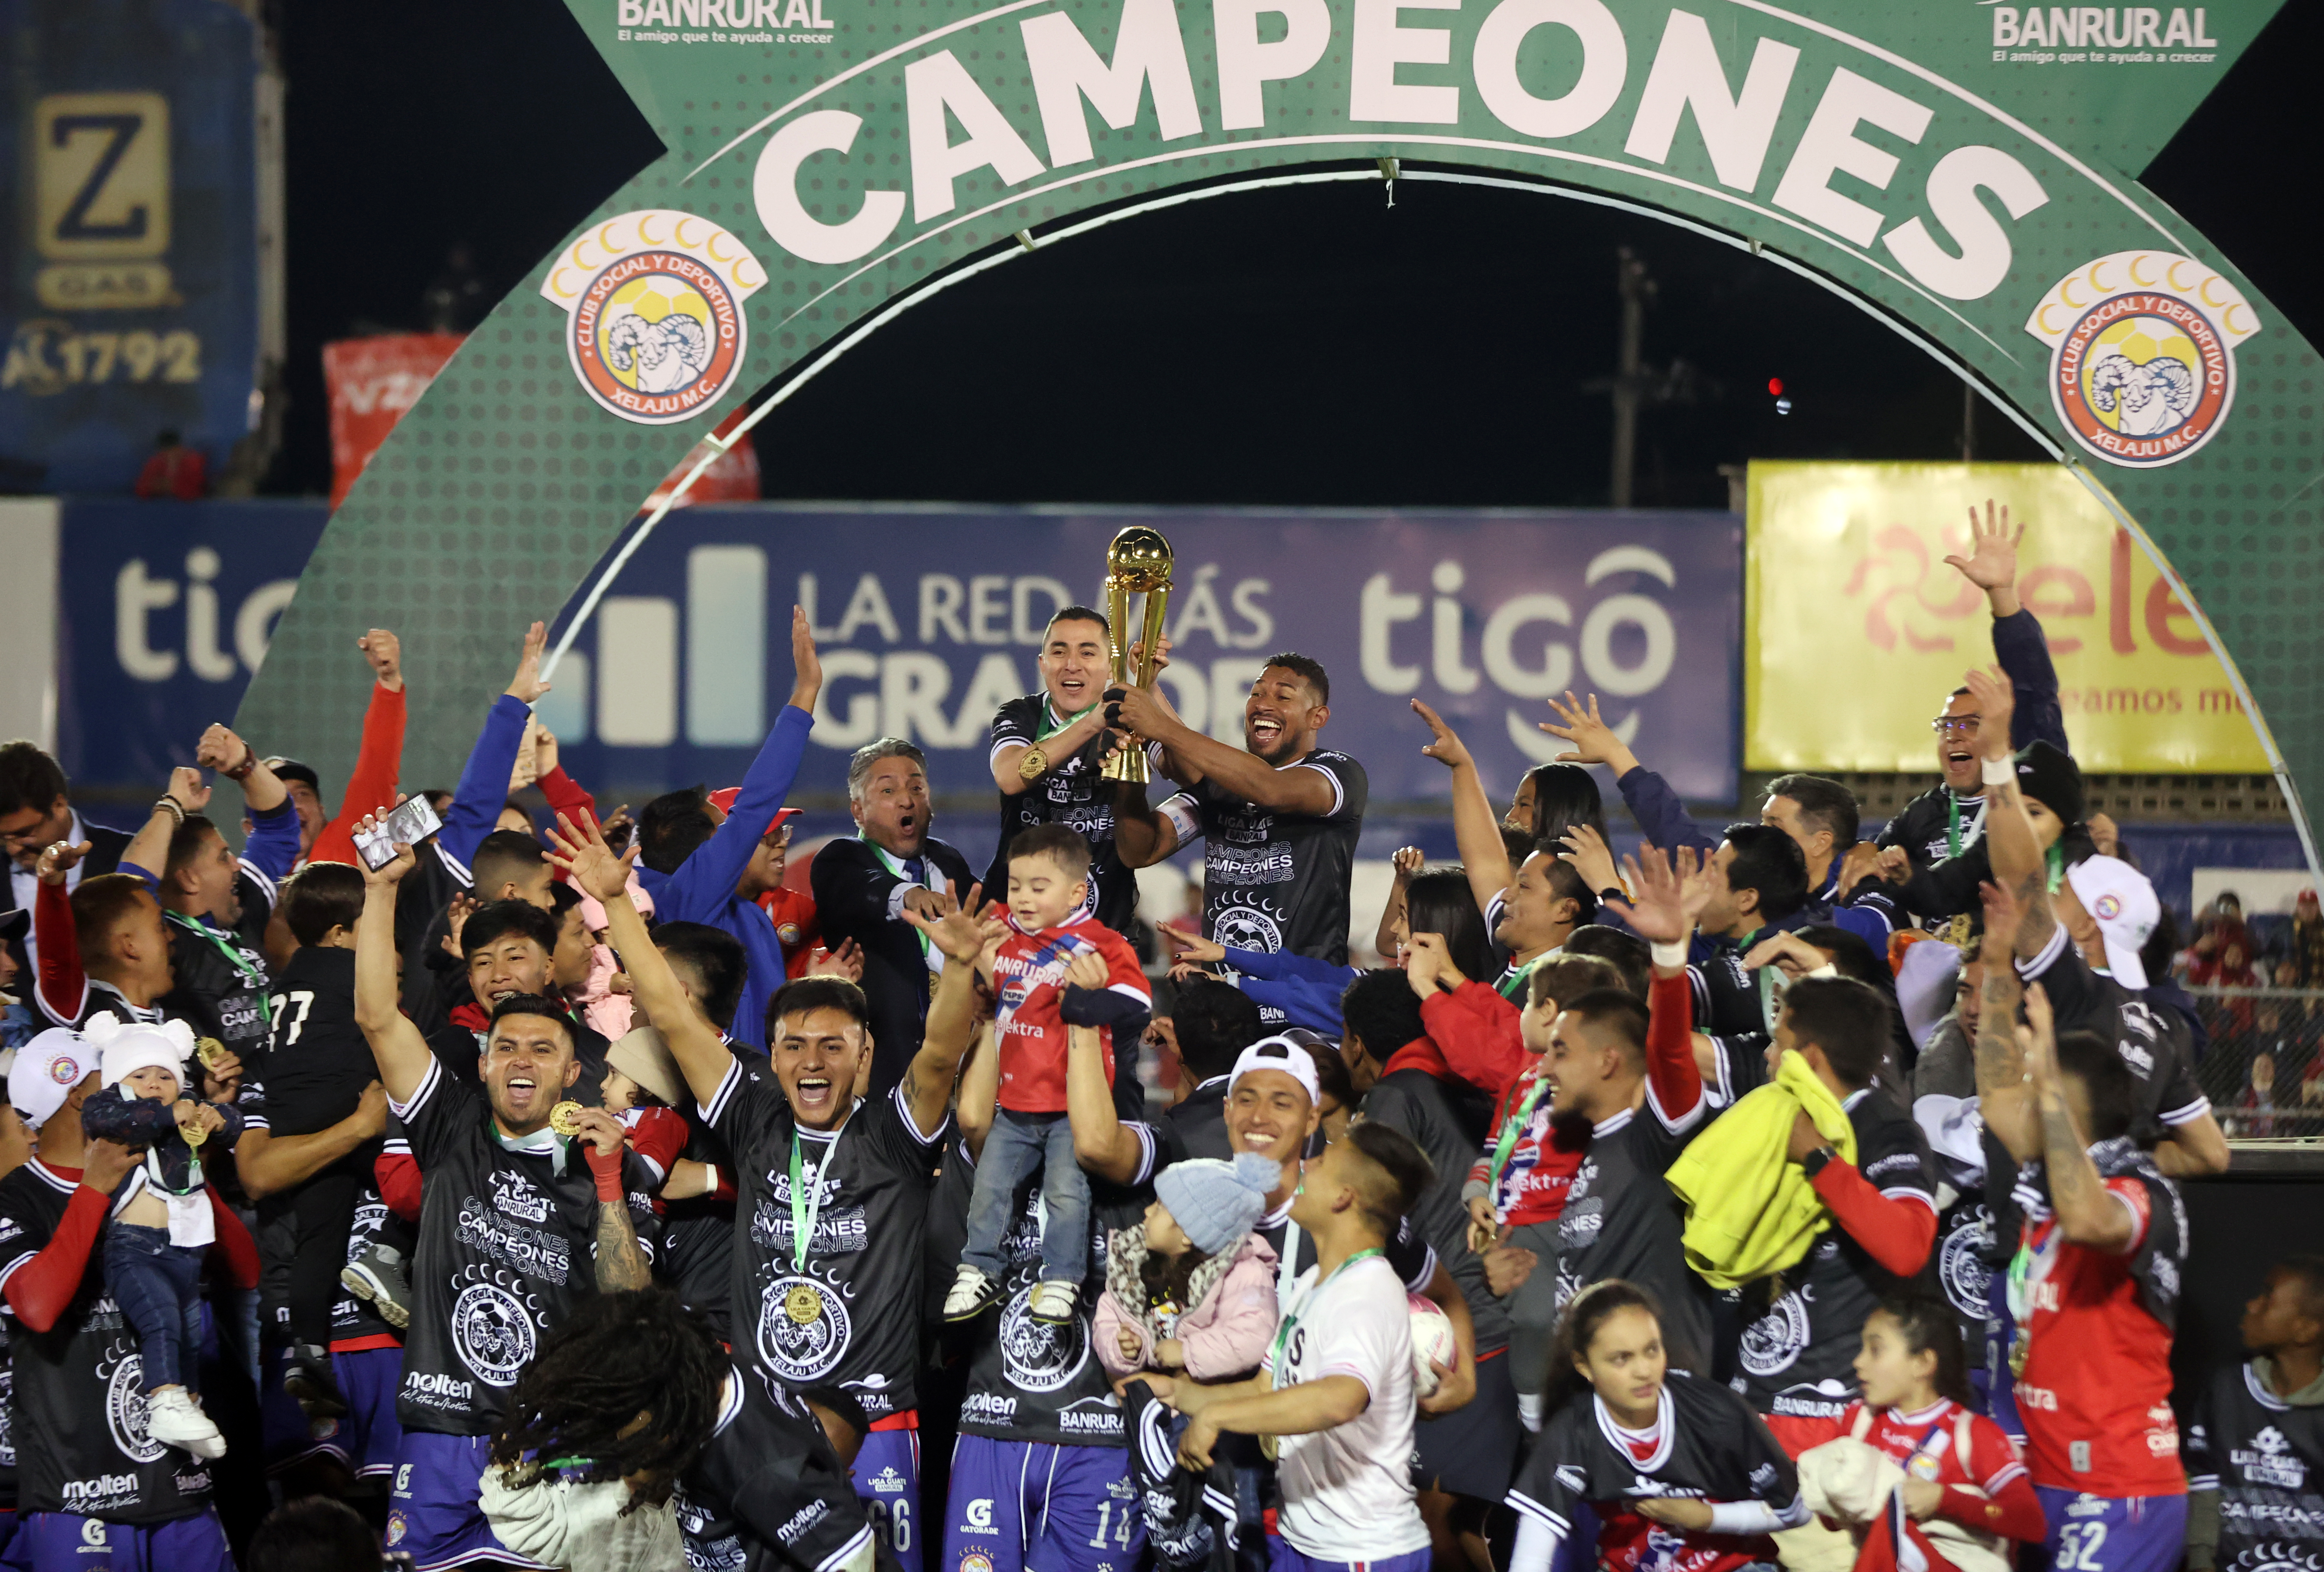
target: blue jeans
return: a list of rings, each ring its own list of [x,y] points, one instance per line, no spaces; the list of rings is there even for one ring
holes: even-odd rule
[[[142,1357],[143,1390],[149,1394],[162,1386],[182,1385],[191,1392],[197,1388],[196,1368],[202,1338],[200,1272],[207,1247],[172,1246],[167,1229],[126,1225],[116,1220],[108,1225],[104,1243],[103,1263],[107,1288],[139,1336]]]
[[[1041,1280],[1079,1285],[1085,1274],[1089,1245],[1090,1190],[1075,1154],[1070,1121],[1065,1113],[1026,1113],[1000,1108],[977,1163],[962,1261],[998,1281],[1006,1273],[1001,1248],[1013,1218],[1014,1200],[1018,1188],[1038,1167],[1043,1169],[1042,1195],[1046,1214],[1041,1234]]]

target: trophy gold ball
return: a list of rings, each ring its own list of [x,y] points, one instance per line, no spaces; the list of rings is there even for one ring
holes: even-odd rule
[[[1153,685],[1172,584],[1174,553],[1167,538],[1150,526],[1132,525],[1119,530],[1108,546],[1106,590],[1111,685],[1149,687]],[[1103,763],[1104,779],[1144,785],[1150,777],[1143,740],[1134,739]],[[1142,596],[1142,646],[1136,671],[1130,666],[1129,626],[1132,596]]]

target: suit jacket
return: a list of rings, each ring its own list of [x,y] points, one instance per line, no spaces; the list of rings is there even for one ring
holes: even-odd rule
[[[835,950],[845,940],[853,939],[863,951],[863,986],[875,1046],[872,1096],[881,1097],[899,1082],[920,1045],[932,983],[918,930],[888,914],[892,894],[902,883],[861,838],[829,841],[816,856],[810,870],[810,884],[825,945]],[[948,844],[929,837],[923,852],[942,878],[952,881],[964,899],[975,879],[964,855]]]
[[[83,817],[81,823],[83,836],[92,848],[78,868],[83,878],[118,871],[119,860],[133,838],[134,833],[95,823]],[[0,917],[20,909],[14,892],[14,867],[12,861],[5,865],[8,877],[0,879]],[[27,957],[21,941],[8,941],[21,964]],[[22,995],[29,1000],[32,987],[29,973],[23,981]]]

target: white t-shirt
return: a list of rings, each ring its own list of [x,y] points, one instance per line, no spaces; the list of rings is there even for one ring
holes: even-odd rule
[[[1300,1274],[1285,1311],[1297,1321],[1281,1347],[1282,1370],[1273,1372],[1277,1388],[1341,1375],[1359,1378],[1371,1393],[1369,1407],[1354,1420],[1325,1431],[1279,1439],[1280,1532],[1303,1555],[1323,1561],[1375,1561],[1429,1549],[1429,1534],[1416,1503],[1410,1475],[1415,1420],[1411,1334],[1406,1287],[1385,1258],[1376,1255],[1349,1264],[1319,1291],[1315,1266]]]

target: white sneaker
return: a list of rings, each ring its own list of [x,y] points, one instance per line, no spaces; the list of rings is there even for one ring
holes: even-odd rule
[[[181,1448],[199,1458],[213,1459],[222,1457],[227,1447],[217,1427],[181,1387],[155,1392],[147,1398],[148,1432],[153,1439]]]
[[[1061,1282],[1045,1281],[1036,1285],[1029,1301],[1029,1312],[1034,1319],[1047,1323],[1060,1324],[1072,1319],[1077,1297],[1077,1285]]]
[[[969,1319],[982,1312],[998,1294],[992,1282],[983,1271],[973,1265],[963,1264],[958,1268],[954,1282],[947,1292],[943,1310],[944,1319],[948,1322]]]

